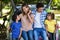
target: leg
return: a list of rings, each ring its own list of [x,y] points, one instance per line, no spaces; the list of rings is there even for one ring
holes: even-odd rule
[[[52,37],[53,39],[52,33],[49,32],[50,38],[49,36],[49,40],[53,40]]]
[[[53,38],[55,38],[54,33],[52,33],[52,40],[56,40]]]
[[[29,40],[33,40],[33,30],[29,30],[31,31],[28,31],[28,34]]]
[[[58,29],[56,32],[56,40],[58,40]]]
[[[23,40],[28,40],[28,36],[26,31],[22,31],[22,37],[25,39]]]
[[[43,40],[47,40],[47,34],[45,30],[43,30],[42,29],[41,34]]]
[[[12,40],[18,40],[18,38],[12,38]]]
[[[37,30],[34,30],[34,40],[39,40],[38,34]]]
[[[10,32],[9,36],[9,40],[12,40],[12,32]]]

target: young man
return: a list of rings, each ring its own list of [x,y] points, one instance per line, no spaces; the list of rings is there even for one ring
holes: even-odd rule
[[[38,10],[34,11],[33,12],[35,16],[34,17],[34,38],[35,40],[39,40],[39,36],[41,36],[43,40],[47,40],[47,36],[44,24],[44,21],[46,17],[46,12],[44,10],[43,12],[44,6],[42,3],[37,3],[36,7],[37,9]]]

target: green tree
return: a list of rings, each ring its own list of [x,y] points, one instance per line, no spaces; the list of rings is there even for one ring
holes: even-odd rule
[[[53,7],[57,7],[57,9],[60,9],[60,0],[52,0],[51,6]]]

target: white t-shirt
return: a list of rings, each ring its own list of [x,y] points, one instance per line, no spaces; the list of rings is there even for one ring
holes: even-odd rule
[[[40,21],[40,17],[41,13],[36,12],[34,23],[34,28],[42,28]]]

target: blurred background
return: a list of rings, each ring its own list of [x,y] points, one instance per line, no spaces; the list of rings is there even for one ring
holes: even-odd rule
[[[21,10],[21,7],[22,3],[26,3],[30,5],[28,6],[32,9],[30,10],[35,10],[36,8],[36,3],[41,2],[44,4],[44,10],[46,10],[48,12],[53,12],[55,15],[55,19],[56,19],[59,26],[58,32],[59,36],[60,36],[59,32],[60,34],[60,0],[0,0],[0,39],[2,40],[3,39],[7,39],[9,36],[9,31],[8,33],[7,29],[9,26],[11,22],[11,18],[15,11],[17,10]],[[59,40],[60,40],[60,39],[59,38]]]

